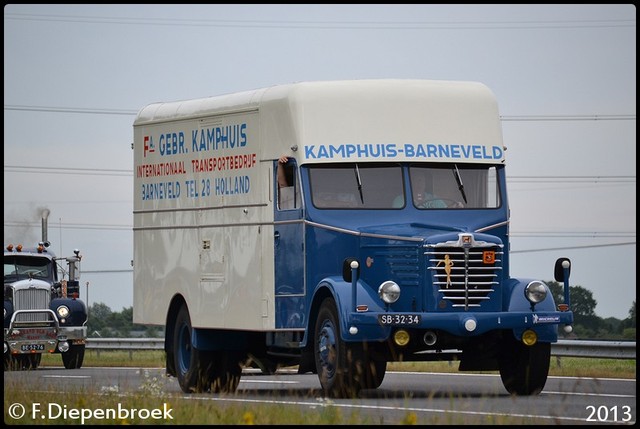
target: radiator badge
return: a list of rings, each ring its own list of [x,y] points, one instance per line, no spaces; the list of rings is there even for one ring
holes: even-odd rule
[[[444,270],[446,274],[446,288],[448,288],[451,284],[451,271],[454,264],[454,263],[450,258],[449,254],[445,254],[444,260],[440,260],[436,266],[437,267],[441,265],[442,264],[444,268]]]
[[[495,262],[495,251],[484,251],[483,254],[483,260],[484,264],[494,264]]]

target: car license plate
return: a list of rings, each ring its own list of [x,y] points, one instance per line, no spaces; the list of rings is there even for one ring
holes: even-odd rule
[[[421,315],[417,314],[382,314],[378,316],[378,322],[382,325],[419,325],[421,322]]]
[[[21,351],[44,351],[45,349],[45,345],[43,344],[23,344],[25,345],[21,345]]]

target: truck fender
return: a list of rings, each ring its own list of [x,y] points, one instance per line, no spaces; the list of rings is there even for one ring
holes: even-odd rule
[[[505,282],[506,289],[510,291],[509,297],[505,298],[509,301],[507,302],[508,311],[526,311],[531,310],[531,303],[526,298],[524,292],[527,285],[532,281],[537,279],[527,279],[513,278]],[[535,311],[557,311],[554,299],[550,290],[549,290],[546,299],[535,305]]]
[[[537,312],[552,312],[557,311],[554,299],[550,290],[549,291],[546,298],[541,302],[536,304],[533,311],[531,309],[531,304],[526,298],[524,292],[526,286],[532,281],[537,279],[521,278],[510,278],[505,284],[506,288],[510,291],[507,304],[508,312],[532,312],[532,315]],[[537,334],[539,342],[556,342],[558,334],[558,325],[552,325],[540,325],[533,328]],[[525,329],[514,329],[514,337],[519,341],[522,339],[522,335]]]
[[[83,326],[87,322],[88,314],[86,303],[82,300],[70,298],[55,298],[51,300],[49,307],[56,315],[58,314],[56,310],[62,305],[68,307],[70,314],[67,320],[66,326]]]
[[[307,319],[306,332],[311,334],[314,330],[315,319],[321,302],[327,297],[331,296],[334,300],[338,309],[341,336],[344,341],[362,340],[364,338],[368,340],[379,340],[386,339],[389,334],[389,329],[380,326],[379,329],[368,329],[364,337],[360,336],[355,337],[349,333],[350,317],[351,313],[355,311],[354,305],[352,303],[352,287],[351,283],[345,282],[340,276],[324,278],[316,287],[313,293],[311,310]],[[375,292],[373,288],[358,279],[356,293],[358,305],[368,305],[369,311],[378,312],[384,312],[384,307],[382,302]],[[303,341],[303,346],[307,346],[308,340],[312,335],[307,335]]]

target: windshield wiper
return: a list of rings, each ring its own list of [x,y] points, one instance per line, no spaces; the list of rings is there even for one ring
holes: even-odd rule
[[[462,196],[465,203],[466,205],[467,201],[466,194],[465,195],[464,186],[456,163],[454,166],[453,173],[457,183],[459,191],[460,191]]]
[[[355,164],[355,172],[358,189],[362,204],[364,204],[363,194],[362,189],[362,184],[359,171],[358,164]]]

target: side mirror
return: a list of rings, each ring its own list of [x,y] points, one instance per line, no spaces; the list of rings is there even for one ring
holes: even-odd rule
[[[342,274],[343,280],[346,282],[351,283],[353,279],[352,278],[352,273],[351,262],[353,261],[357,261],[357,259],[355,258],[347,258],[343,261]],[[357,274],[359,277],[359,269],[358,267]]]
[[[554,269],[554,273],[555,281],[564,283],[565,279],[564,270],[563,266],[565,261],[568,262],[568,266],[567,279],[569,275],[571,269],[571,265],[570,258],[562,257],[557,259]]]

